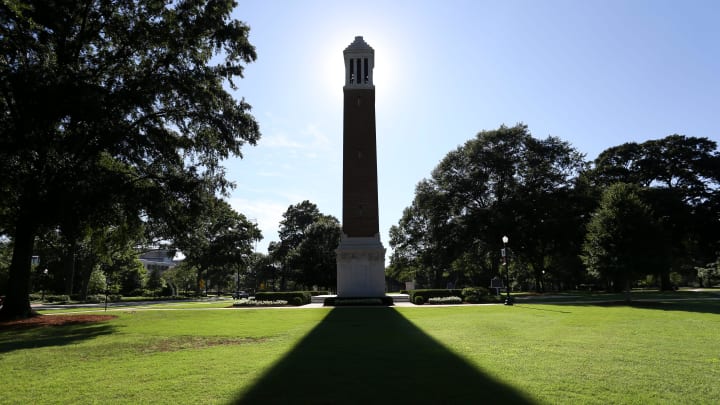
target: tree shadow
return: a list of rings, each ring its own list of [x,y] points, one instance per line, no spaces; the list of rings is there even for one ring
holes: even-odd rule
[[[100,336],[111,334],[115,331],[115,326],[105,323],[77,323],[58,326],[51,326],[15,328],[0,330],[0,354],[23,349],[48,347],[53,346],[61,346],[75,343],[79,341],[91,339]]]
[[[565,311],[554,309],[542,308],[537,306],[523,305],[516,304],[514,307],[517,308],[532,310],[550,312],[568,314],[573,313],[570,311]],[[543,304],[538,304],[541,305]]]
[[[583,304],[590,306],[615,307],[629,307],[641,309],[651,309],[667,311],[680,311],[700,313],[720,314],[720,300],[714,299],[695,300],[687,299],[674,299],[665,300],[659,299],[657,300],[635,300],[628,302],[624,301],[591,303]]]
[[[235,402],[239,404],[264,403],[307,403],[320,404],[385,403],[410,400],[414,403],[533,403],[520,392],[486,374],[426,334],[392,308],[335,308],[288,354],[263,375],[258,382],[239,395]]]

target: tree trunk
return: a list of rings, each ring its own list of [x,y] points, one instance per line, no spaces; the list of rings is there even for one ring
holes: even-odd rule
[[[670,280],[670,270],[665,270],[660,273],[659,277],[660,279],[659,286],[660,291],[669,291],[673,290],[673,286]]]
[[[631,292],[631,282],[628,278],[625,282],[624,298],[626,303],[630,303],[632,301]]]
[[[36,226],[27,214],[21,214],[16,223],[16,227],[13,242],[13,253],[9,270],[8,285],[8,290],[1,309],[0,310],[0,319],[12,319],[27,318],[33,315],[29,300],[30,276],[32,264],[32,256],[34,245],[34,241],[36,234]]]
[[[64,272],[65,294],[70,295],[74,293],[75,263],[75,243],[73,240],[69,246],[73,246],[66,250],[62,259]]]

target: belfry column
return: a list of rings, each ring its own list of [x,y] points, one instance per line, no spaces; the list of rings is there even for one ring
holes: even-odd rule
[[[364,41],[362,36],[356,36],[353,42],[344,50],[345,72],[343,123],[343,202],[342,225],[343,233],[340,244],[337,249],[337,297],[379,297],[385,295],[384,261],[385,251],[379,235],[378,196],[375,109],[375,90],[373,82],[374,50]]]

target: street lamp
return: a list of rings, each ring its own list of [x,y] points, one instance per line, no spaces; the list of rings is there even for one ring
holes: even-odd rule
[[[508,264],[508,257],[507,244],[509,240],[508,236],[503,236],[502,239],[503,244],[502,255],[505,267],[506,279],[506,299],[504,303],[506,305],[513,305],[512,300],[510,296],[510,284]]]

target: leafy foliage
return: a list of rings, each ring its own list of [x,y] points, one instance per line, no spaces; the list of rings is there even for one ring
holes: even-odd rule
[[[716,259],[720,230],[720,156],[715,142],[708,139],[674,135],[641,143],[629,143],[605,150],[591,165],[568,143],[551,136],[541,140],[532,137],[524,124],[482,132],[444,157],[428,178],[418,183],[413,202],[404,211],[399,223],[390,229],[390,245],[394,249],[386,275],[398,281],[414,281],[422,287],[467,286],[488,286],[491,278],[500,273],[501,236],[509,236],[508,255],[513,284],[523,289],[565,289],[594,282],[593,277],[601,277],[604,284],[620,290],[629,279],[655,273],[662,289],[672,288],[680,278],[685,282],[696,277],[696,269]],[[606,232],[632,233],[663,252],[650,261],[640,253],[634,268],[609,272],[610,264],[597,262],[599,256],[588,255],[590,241],[600,242],[599,228],[610,224],[586,226],[599,205],[603,194],[617,182],[633,185],[632,194],[637,197],[635,230],[607,228]],[[608,259],[616,260],[617,249],[604,252]],[[613,215],[633,215],[617,207]],[[606,219],[611,217],[606,206],[602,211]],[[585,236],[591,230],[596,236]]]
[[[232,185],[225,179],[221,160],[236,155],[245,143],[255,144],[261,134],[246,102],[234,100],[224,87],[226,83],[235,89],[234,77],[242,77],[243,65],[256,59],[255,49],[248,41],[248,26],[229,17],[235,3],[230,0],[164,2],[151,0],[132,0],[85,2],[27,1],[4,2],[0,9],[0,104],[4,113],[0,118],[0,191],[4,197],[0,202],[0,233],[11,235],[15,246],[10,270],[8,298],[1,312],[7,317],[26,316],[30,312],[27,289],[33,241],[40,228],[52,228],[69,219],[73,225],[66,229],[80,229],[81,224],[99,227],[119,224],[124,219],[151,219],[163,223],[166,238],[184,233],[189,219],[203,210],[201,196],[225,191]]]
[[[227,202],[211,196],[206,202],[204,212],[192,221],[188,230],[183,234],[176,237],[173,243],[186,255],[185,262],[196,269],[198,283],[204,276],[220,289],[225,288],[229,278],[234,274],[238,266],[243,267],[247,263],[252,252],[254,241],[262,238],[261,233],[257,225],[249,221],[245,216],[234,211]]]
[[[572,273],[573,260],[568,260],[579,248],[573,238],[579,237],[585,200],[574,188],[578,175],[586,166],[581,155],[565,142],[553,137],[539,140],[531,136],[525,125],[503,127],[493,131],[484,131],[447,155],[432,172],[432,177],[417,184],[414,202],[404,211],[399,223],[390,229],[390,244],[394,250],[390,261],[395,274],[402,274],[404,269],[414,268],[415,281],[424,286],[442,287],[447,281],[478,285],[489,285],[490,278],[497,274],[501,236],[508,234],[515,245],[516,260],[523,261],[532,272],[531,277],[539,279],[542,272],[552,266],[554,271]]]
[[[583,261],[591,274],[607,281],[613,290],[620,291],[629,287],[630,281],[642,275],[655,272],[659,266],[667,266],[667,262],[663,256],[664,251],[662,229],[655,220],[648,205],[641,200],[639,187],[622,183],[616,183],[608,188],[603,194],[598,210],[594,213],[588,225],[588,230],[583,247]]]
[[[668,239],[667,246],[670,253],[671,264],[660,271],[661,288],[668,289],[672,286],[669,276],[671,270],[689,276],[694,276],[694,268],[714,259],[718,246],[718,235],[720,227],[717,214],[720,200],[720,157],[716,142],[705,138],[690,137],[674,134],[658,140],[651,140],[641,143],[628,143],[607,149],[597,157],[589,177],[600,190],[618,181],[637,185],[643,188],[642,198],[651,208],[657,221],[662,225]]]
[[[299,286],[309,287],[318,286],[330,288],[335,286],[336,280],[336,257],[335,250],[339,244],[342,231],[338,220],[332,216],[322,214],[316,205],[306,200],[295,205],[290,206],[283,215],[279,230],[280,242],[271,244],[269,249],[271,257],[277,262],[281,263],[281,274],[280,289],[284,291],[288,282],[292,282]]]

